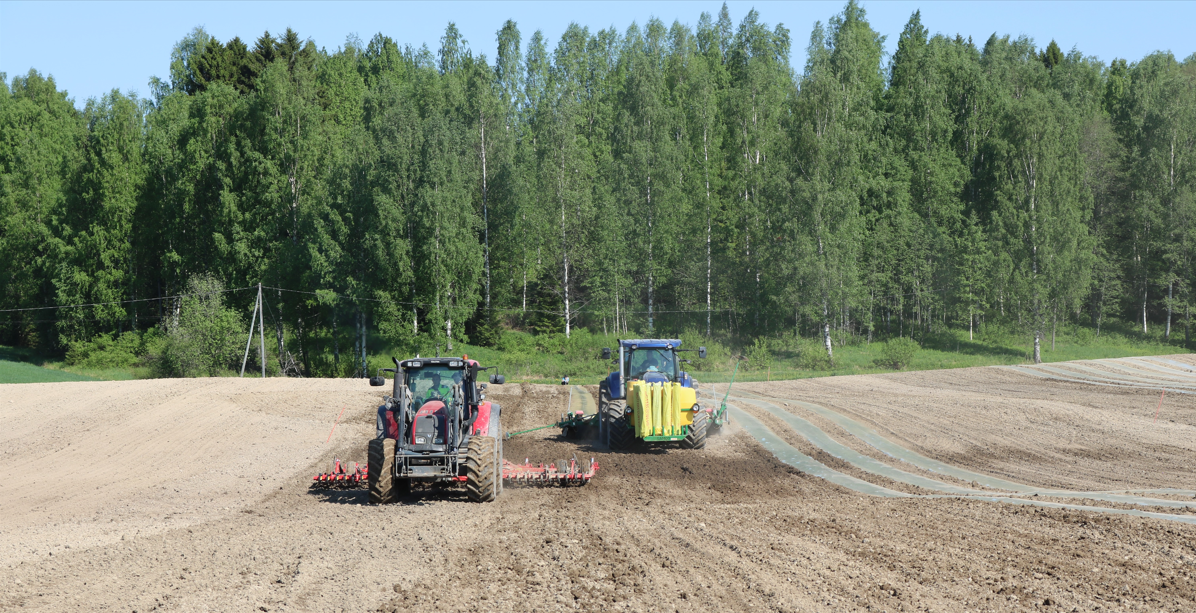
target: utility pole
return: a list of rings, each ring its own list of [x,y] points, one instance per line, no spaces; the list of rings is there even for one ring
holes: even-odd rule
[[[262,290],[261,282],[259,285],[253,314],[251,316],[251,326],[248,337],[241,370],[240,375],[243,379],[247,362],[249,349],[252,343],[252,338],[254,331],[255,324],[258,325],[260,336],[260,348],[261,370],[262,378],[265,378],[264,326],[264,314]]]

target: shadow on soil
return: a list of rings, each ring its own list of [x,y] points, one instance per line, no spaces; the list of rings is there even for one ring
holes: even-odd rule
[[[346,505],[370,505],[368,491],[363,485],[357,489],[323,489],[316,486],[311,486],[307,493],[316,498],[321,502]],[[465,490],[457,490],[444,487],[433,487],[417,487],[408,495],[400,498],[396,504],[408,506],[421,506],[433,501],[452,500],[465,500]]]

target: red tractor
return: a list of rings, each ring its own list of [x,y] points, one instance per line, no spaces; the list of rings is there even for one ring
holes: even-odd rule
[[[409,492],[413,483],[464,484],[469,499],[478,502],[492,502],[503,489],[502,432],[499,405],[485,400],[486,384],[477,385],[479,373],[488,369],[465,357],[417,358],[400,361],[394,358],[395,368],[381,369],[394,375],[393,392],[378,409],[376,437],[369,442],[366,468],[370,503],[386,504]],[[371,386],[385,386],[385,378],[380,375],[370,379]],[[490,375],[490,384],[504,384],[503,375]]]

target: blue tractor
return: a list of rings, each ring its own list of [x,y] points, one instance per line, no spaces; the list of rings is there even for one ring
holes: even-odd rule
[[[689,374],[681,369],[681,364],[689,361],[678,358],[682,351],[680,339],[631,339],[619,341],[618,356],[613,356],[609,347],[602,350],[602,359],[614,359],[618,368],[599,384],[599,401],[598,414],[599,436],[613,450],[625,449],[635,441],[658,442],[679,442],[682,447],[697,449],[705,446],[710,413],[697,403],[696,383]],[[706,358],[706,347],[698,347],[699,358]]]

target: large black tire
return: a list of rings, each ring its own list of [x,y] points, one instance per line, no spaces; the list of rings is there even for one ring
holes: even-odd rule
[[[498,472],[497,460],[498,456],[498,443],[494,437],[486,436],[472,436],[467,449],[466,464],[466,491],[470,500],[476,502],[491,502],[496,498],[502,477]]]
[[[371,504],[386,504],[394,501],[396,495],[394,473],[395,439],[376,439],[369,441],[367,476],[369,492],[369,500]]]
[[[682,448],[691,449],[700,449],[705,447],[707,441],[708,419],[708,413],[704,410],[699,410],[693,414],[693,423],[689,427],[689,431],[686,437],[681,443]]]
[[[630,446],[634,437],[634,433],[624,414],[624,402],[620,400],[610,400],[607,404],[607,408],[602,417],[605,421],[606,441],[608,447],[612,450],[623,450]]]

